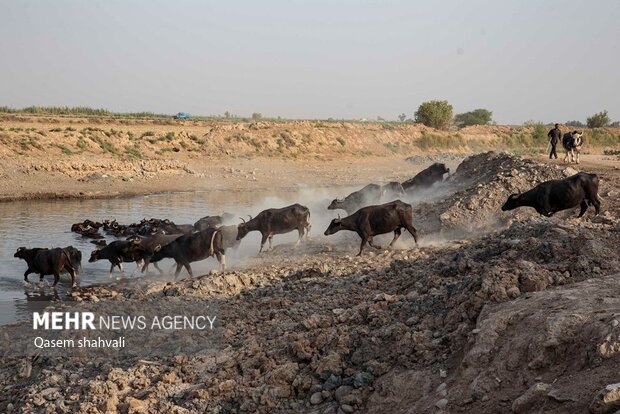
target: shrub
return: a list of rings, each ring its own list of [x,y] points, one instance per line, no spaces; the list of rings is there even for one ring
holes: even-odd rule
[[[524,123],[524,126],[529,127],[533,129],[531,135],[534,140],[545,140],[547,137],[547,127],[542,122],[538,121],[533,121],[531,120]]]
[[[261,119],[262,118],[262,114],[260,113],[255,113],[257,112],[253,113],[252,114],[252,119],[257,120],[257,119]]]
[[[465,142],[462,136],[458,134],[454,135],[449,135],[445,136],[433,134],[422,132],[422,136],[416,140],[416,144],[419,148],[423,150],[432,149],[454,149],[459,148],[465,146]]]
[[[82,151],[85,150],[88,145],[84,139],[84,138],[85,137],[81,136],[77,139],[76,146],[82,150]]]
[[[424,124],[424,125],[438,129],[445,129],[449,127],[453,116],[453,107],[446,101],[433,100],[421,104],[414,115],[416,122]]]
[[[459,127],[463,127],[473,125],[488,125],[492,120],[492,112],[486,109],[479,108],[472,111],[456,115],[454,120]]]
[[[578,128],[582,128],[585,127],[585,124],[580,121],[579,121],[573,120],[575,121],[569,121],[565,122],[565,125]]]
[[[606,110],[604,110],[587,118],[587,124],[588,128],[598,128],[607,126],[610,122],[610,119]]]

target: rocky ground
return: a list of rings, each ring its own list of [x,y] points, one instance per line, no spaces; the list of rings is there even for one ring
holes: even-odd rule
[[[23,324],[1,327],[0,412],[271,413],[419,413],[576,412],[613,413],[620,409],[620,381],[618,375],[620,340],[619,186],[618,173],[613,167],[600,169],[604,213],[595,217],[590,209],[584,219],[577,219],[575,210],[542,219],[531,211],[497,212],[507,195],[541,181],[573,174],[572,169],[525,160],[508,154],[486,153],[467,158],[434,194],[434,201],[415,201],[414,222],[421,232],[420,246],[391,251],[374,251],[360,258],[355,257],[357,240],[335,242],[319,235],[297,249],[285,244],[229,272],[172,282],[143,279],[78,290],[71,297],[81,308],[113,313],[114,309],[174,309],[180,304],[198,307],[213,303],[221,321],[219,346],[151,358],[100,356],[14,356],[5,350],[21,347],[19,332],[30,328]]]

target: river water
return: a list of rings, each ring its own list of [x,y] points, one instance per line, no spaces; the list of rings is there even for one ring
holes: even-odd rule
[[[220,191],[164,194],[125,198],[78,200],[37,200],[0,203],[0,325],[30,319],[33,311],[37,311],[48,305],[50,300],[64,297],[70,288],[70,278],[68,274],[61,275],[61,280],[56,290],[52,289],[53,276],[46,276],[44,283],[39,283],[39,275],[29,274],[29,284],[24,283],[23,274],[26,269],[26,262],[13,256],[18,247],[65,247],[71,245],[82,251],[82,267],[78,278],[80,287],[100,283],[114,283],[114,279],[109,279],[109,261],[87,262],[95,247],[90,240],[70,231],[71,225],[88,218],[92,220],[117,219],[119,223],[126,224],[145,218],[168,218],[178,224],[193,223],[202,217],[228,211],[240,214],[256,214],[263,206],[282,207],[300,195],[297,191],[264,194]],[[192,267],[196,273],[218,267],[215,259],[210,258]],[[125,263],[127,277],[134,270],[135,264]],[[249,240],[258,247],[259,234],[254,234]],[[161,268],[167,271],[174,262],[163,261]],[[115,240],[108,236],[108,241]]]

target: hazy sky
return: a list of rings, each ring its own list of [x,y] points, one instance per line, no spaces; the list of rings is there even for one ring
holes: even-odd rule
[[[411,117],[421,101],[447,98],[457,113],[481,107],[491,109],[498,123],[521,123],[527,120],[558,121],[585,120],[586,116],[606,108],[613,119],[620,120],[620,0],[540,0],[360,1],[297,1],[293,0],[233,1],[64,1],[0,0],[0,104],[18,107],[36,105],[103,107],[115,111],[149,111],[165,113],[222,114],[226,111],[245,116],[253,112],[290,118],[394,118],[403,112]]]

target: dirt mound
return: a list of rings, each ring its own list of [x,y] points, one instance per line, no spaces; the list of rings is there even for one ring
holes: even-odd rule
[[[510,212],[502,212],[501,207],[510,194],[527,190],[544,181],[562,178],[578,173],[574,169],[555,166],[524,159],[507,153],[488,152],[474,155],[467,158],[459,165],[456,171],[443,183],[426,192],[419,199],[432,201],[423,201],[417,204],[414,210],[414,221],[421,231],[428,233],[438,233],[451,237],[458,237],[464,233],[483,232],[504,227],[514,221],[538,215],[533,209],[520,209]],[[572,214],[572,212],[562,213],[563,217]]]
[[[620,393],[616,384],[620,342],[620,288],[617,283],[620,221],[610,213],[590,219],[541,218],[524,210],[497,220],[494,215],[510,192],[574,172],[524,160],[505,154],[489,153],[468,158],[461,164],[434,201],[416,205],[416,226],[440,225],[454,232],[487,230],[491,221],[499,230],[467,240],[425,246],[419,249],[381,252],[355,259],[324,240],[313,240],[298,250],[286,245],[250,263],[247,268],[175,282],[129,281],[114,287],[91,287],[73,295],[83,309],[113,314],[120,309],[135,309],[146,315],[162,308],[174,309],[179,301],[191,308],[218,308],[219,330],[224,346],[141,360],[119,356],[95,356],[87,359],[46,356],[17,357],[2,353],[0,410],[87,412],[137,412],[296,413],[337,414],[355,412],[531,412],[609,412],[620,400]],[[23,325],[0,327],[0,350],[21,349]],[[424,232],[440,231],[430,226]]]
[[[617,220],[609,218],[593,222],[568,223],[554,219],[533,219],[477,241],[410,251],[386,252],[357,259],[334,254],[327,250],[282,266],[270,266],[137,289],[127,288],[111,295],[109,288],[89,289],[80,296],[87,302],[96,294],[99,311],[137,305],[147,314],[150,303],[182,299],[200,306],[206,298],[218,298],[224,341],[228,347],[148,362],[94,358],[88,362],[60,357],[45,362],[55,370],[31,366],[28,378],[20,377],[19,367],[30,360],[16,361],[1,377],[5,386],[16,379],[19,384],[0,397],[0,409],[9,403],[32,409],[57,403],[73,412],[128,410],[192,412],[298,412],[331,413],[358,410],[365,412],[432,412],[436,406],[458,407],[475,412],[496,412],[498,406],[510,407],[536,380],[551,384],[557,358],[570,359],[573,347],[580,356],[579,363],[601,374],[586,385],[580,384],[579,404],[563,399],[571,384],[544,388],[548,392],[557,389],[553,407],[584,407],[609,378],[598,371],[602,359],[584,352],[603,343],[611,319],[607,314],[589,330],[583,321],[594,320],[597,308],[605,309],[604,291],[570,288],[559,303],[551,286],[585,283],[594,288],[591,278],[606,281],[619,267],[613,248],[620,243]],[[548,316],[549,305],[561,310],[557,320],[535,325]],[[610,338],[603,347],[612,359],[617,345]],[[513,335],[520,359],[513,361],[509,354]],[[46,399],[50,388],[62,389],[63,393]],[[540,352],[527,356],[529,342]],[[20,346],[13,336],[12,346]],[[511,328],[523,324],[517,332]]]

